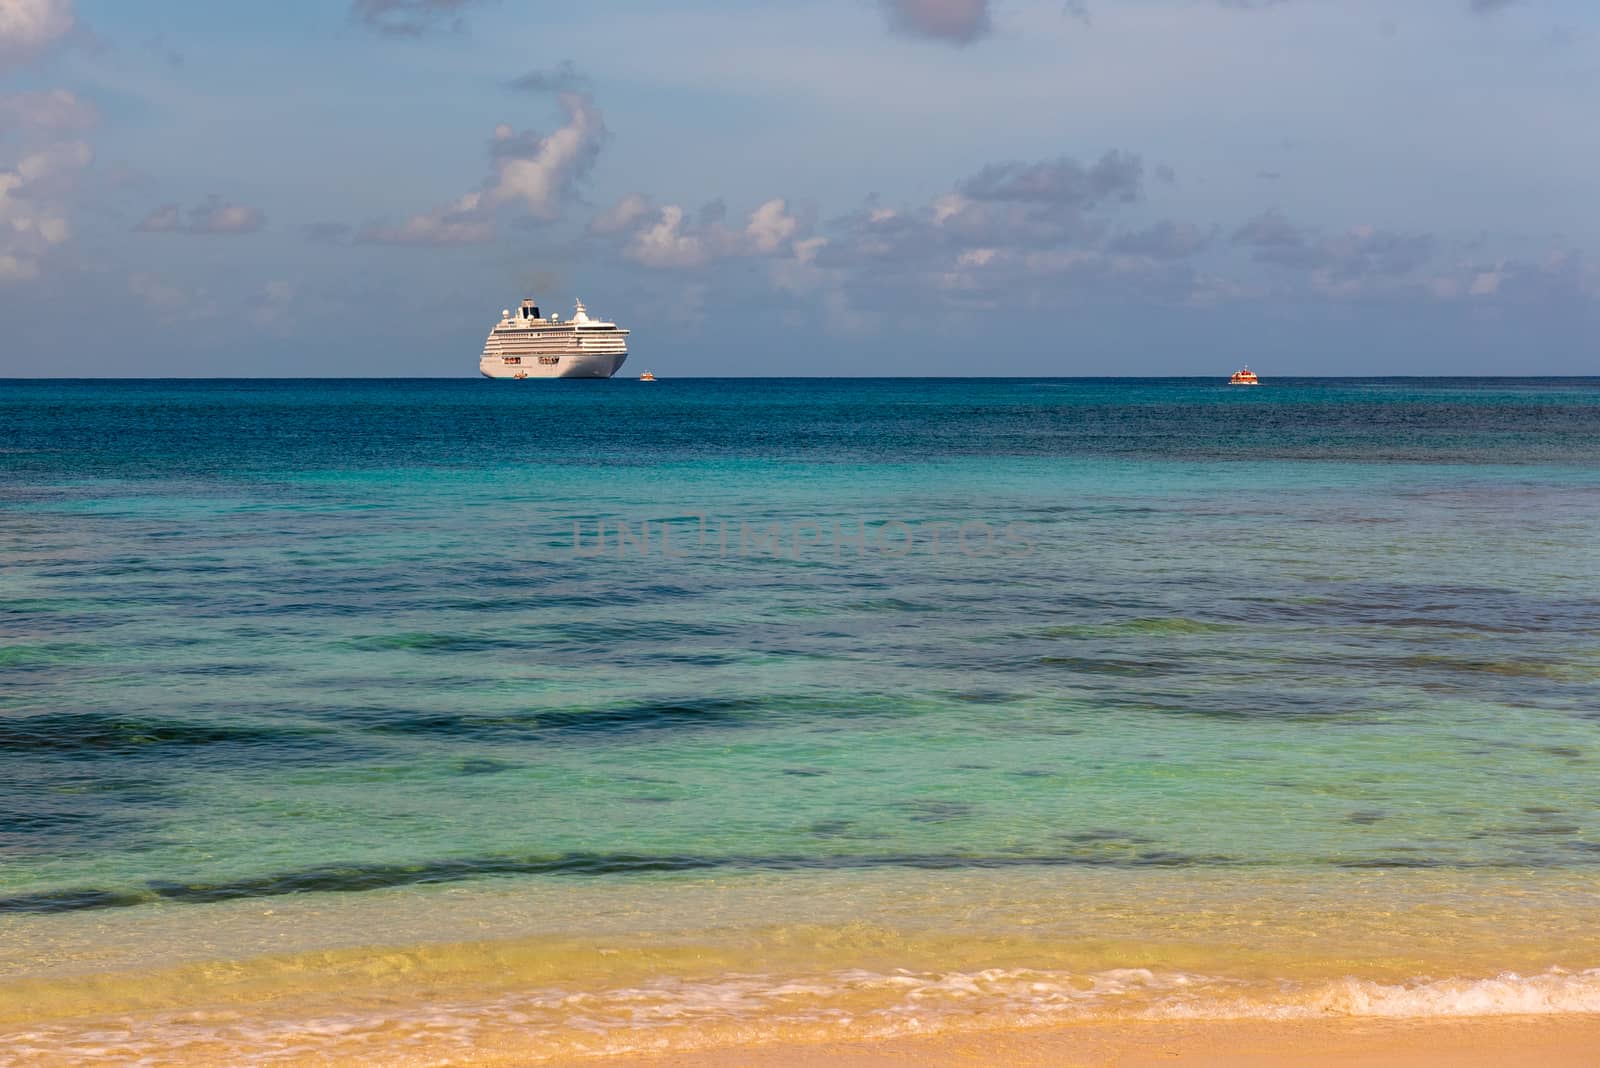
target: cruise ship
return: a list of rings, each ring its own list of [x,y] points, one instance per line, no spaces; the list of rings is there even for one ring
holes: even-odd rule
[[[480,372],[488,378],[610,378],[621,368],[627,356],[627,331],[613,323],[590,318],[580,300],[572,318],[563,322],[557,314],[542,319],[538,306],[530,299],[524,299],[515,315],[507,309],[488,335],[480,361]]]

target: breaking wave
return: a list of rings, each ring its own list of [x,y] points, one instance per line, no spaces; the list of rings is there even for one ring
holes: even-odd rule
[[[0,1036],[0,1064],[7,1068],[48,1064],[147,1063],[181,1048],[194,1063],[340,1062],[345,1056],[381,1061],[389,1056],[453,1058],[487,1049],[531,1062],[556,1058],[697,1050],[769,1042],[831,1041],[1033,1028],[1086,1021],[1376,1018],[1403,1019],[1600,1013],[1600,969],[1388,982],[1352,978],[1315,982],[1245,980],[1142,969],[1115,969],[1092,973],[1013,969],[967,972],[849,971],[794,977],[739,973],[708,979],[659,979],[636,986],[597,990],[542,989],[483,1000],[325,1012],[275,1020],[250,1018],[238,1012],[174,1013],[162,1018],[97,1019],[89,1029],[60,1023]]]

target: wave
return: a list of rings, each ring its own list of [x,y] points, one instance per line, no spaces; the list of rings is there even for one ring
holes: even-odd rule
[[[1315,1020],[1344,1018],[1424,1019],[1600,1013],[1600,969],[1388,982],[1351,978],[1312,982],[1240,980],[1180,972],[1118,969],[1089,973],[997,968],[972,972],[846,971],[804,976],[733,974],[704,980],[658,979],[635,986],[598,990],[544,989],[477,1001],[441,1001],[266,1020],[236,1013],[172,1013],[157,1019],[95,1020],[91,1030],[63,1022],[0,1036],[0,1065],[126,1063],[154,1058],[177,1048],[215,1052],[217,1062],[341,1061],[346,1054],[372,1063],[403,1051],[408,1059],[470,1055],[476,1048],[515,1053],[522,1064],[563,1057],[678,1052],[778,1041],[840,1041],[1049,1027],[1075,1023],[1125,1021]]]
[[[1394,1018],[1423,1018],[1600,1013],[1600,968],[1574,972],[1557,969],[1529,977],[1507,972],[1492,978],[1455,978],[1398,984],[1346,979],[1311,988],[1303,993],[1299,1002],[1281,1006],[1263,1005],[1255,1012],[1240,1012],[1244,1015],[1304,1017],[1335,1016]]]

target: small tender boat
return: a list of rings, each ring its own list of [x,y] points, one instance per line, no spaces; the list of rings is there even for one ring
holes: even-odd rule
[[[653,382],[657,380],[653,373],[647,370],[641,373],[639,380],[642,382]]]
[[[1251,370],[1247,366],[1233,373],[1230,379],[1230,385],[1242,385],[1255,386],[1260,384],[1257,374]]]

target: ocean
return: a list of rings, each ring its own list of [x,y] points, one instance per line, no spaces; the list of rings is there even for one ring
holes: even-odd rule
[[[816,1037],[917,1034],[1107,1018],[1600,1012],[1600,379],[1280,379],[1249,389],[1198,379],[669,380],[660,381],[12,381],[0,383],[0,1064],[462,1061],[494,1049],[526,1059]]]

